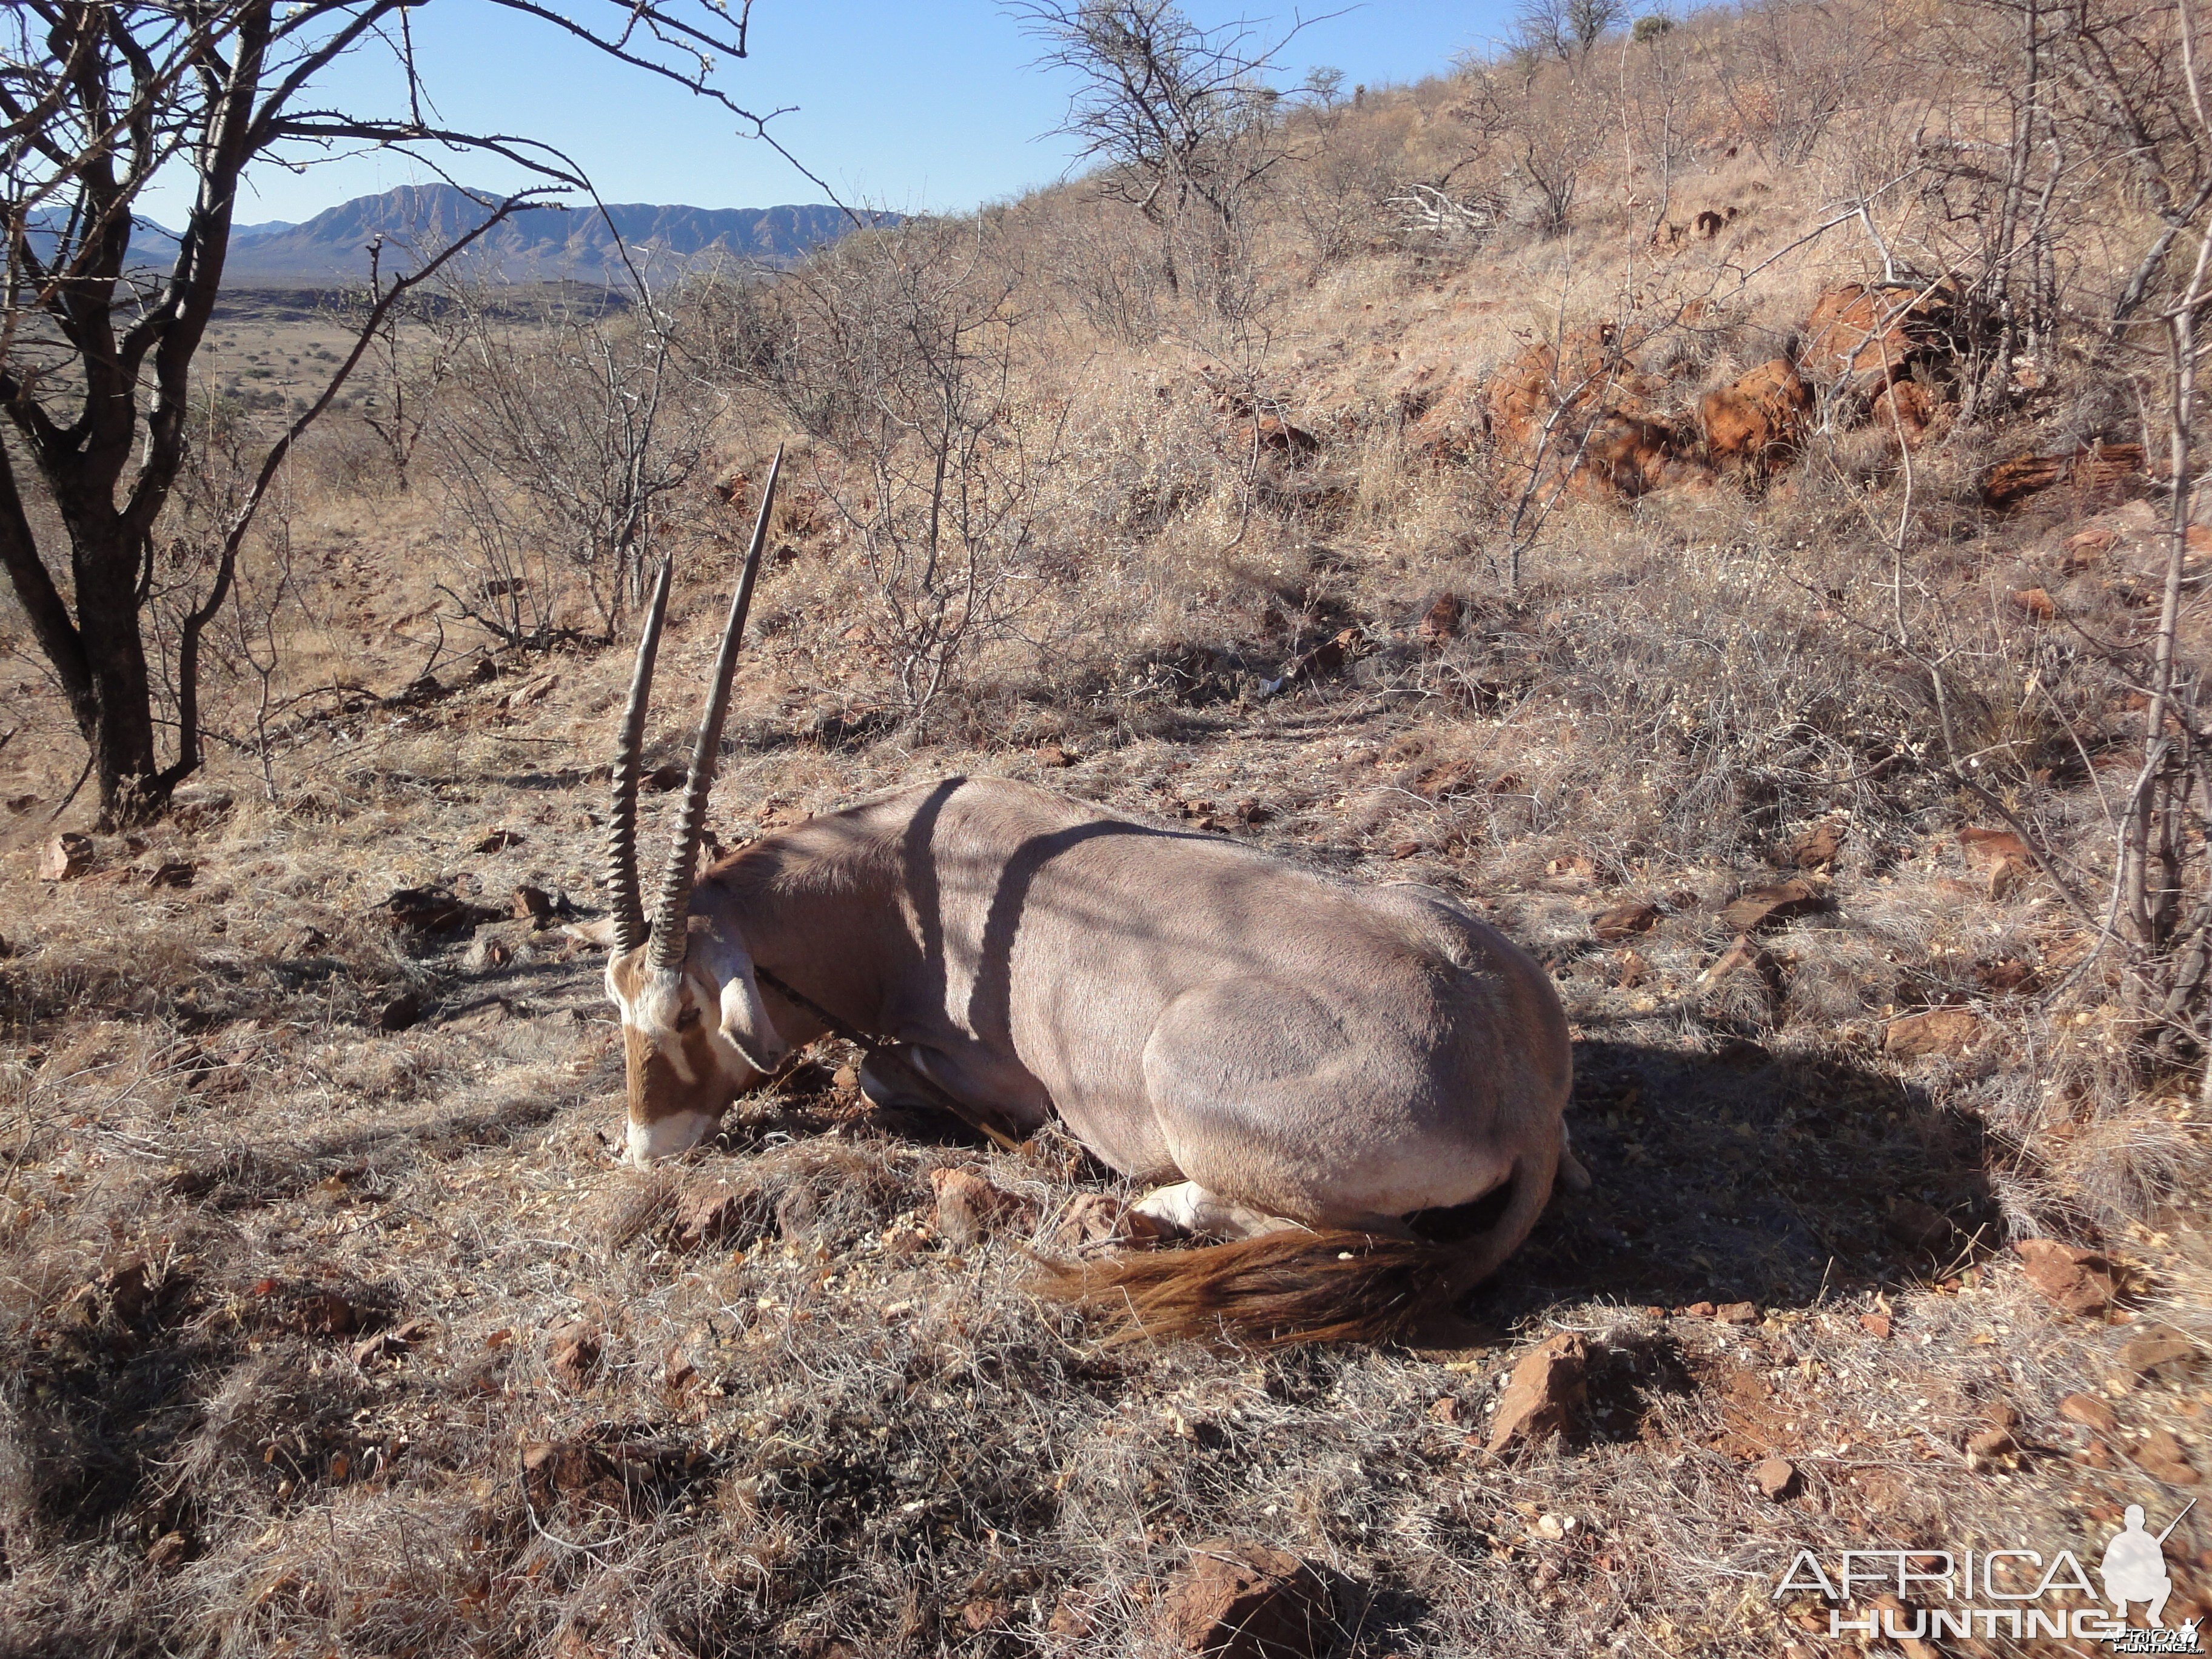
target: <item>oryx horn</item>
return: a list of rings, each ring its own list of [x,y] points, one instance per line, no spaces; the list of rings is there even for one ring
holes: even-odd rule
[[[733,598],[716,663],[707,708],[698,733],[677,830],[652,927],[649,961],[661,973],[674,973],[684,960],[690,895],[731,694],[736,660],[765,542],[784,449],[780,446],[765,484],[745,562]]]
[[[607,885],[611,892],[617,954],[627,954],[645,941],[647,932],[637,869],[636,823],[644,728],[659,643],[665,621],[672,568],[672,560],[663,557],[642,629],[629,697],[619,732],[612,769],[612,801],[607,842]]]

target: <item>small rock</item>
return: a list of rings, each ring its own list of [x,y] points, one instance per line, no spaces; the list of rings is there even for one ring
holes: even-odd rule
[[[1005,1624],[1011,1612],[1011,1603],[1003,1597],[988,1597],[969,1601],[960,1609],[961,1623],[969,1632],[977,1634]]]
[[[1166,1587],[1161,1601],[1165,1626],[1174,1650],[1207,1656],[1207,1659],[1319,1659],[1334,1646],[1334,1605],[1328,1589],[1314,1570],[1293,1554],[1255,1541],[1218,1538],[1199,1543]]]
[[[833,1088],[842,1096],[850,1097],[859,1092],[860,1080],[858,1069],[849,1063],[837,1066],[832,1079]]]
[[[189,1549],[189,1540],[182,1531],[171,1531],[156,1539],[148,1548],[146,1557],[149,1565],[156,1568],[165,1569],[177,1565],[184,1559]]]
[[[1059,744],[1046,744],[1036,752],[1036,762],[1041,767],[1055,769],[1068,768],[1074,763],[1074,757]]]
[[[1796,838],[1788,849],[1789,861],[1799,868],[1810,872],[1824,871],[1832,867],[1848,836],[1848,826],[1839,820],[1827,819],[1817,823]]]
[[[1987,885],[1988,896],[1994,901],[2003,901],[2010,898],[2019,892],[2028,877],[2030,867],[2025,860],[2008,859],[1997,863],[1989,872]]]
[[[1884,1027],[1883,1050],[1901,1059],[1963,1054],[1972,1046],[1982,1031],[1982,1022],[1977,1015],[1964,1008],[1939,1008],[1889,1021]]]
[[[2010,861],[2030,863],[2032,856],[2025,842],[2013,831],[1970,827],[1960,830],[1959,844],[1969,866],[1986,872]]]
[[[1700,1301],[1680,1308],[1676,1310],[1680,1316],[1693,1319],[1711,1320],[1716,1315],[1715,1304],[1709,1301]]]
[[[1531,1443],[1558,1436],[1568,1427],[1571,1413],[1585,1399],[1588,1349],[1582,1337],[1567,1332],[1547,1340],[1519,1361],[1499,1401],[1486,1450],[1495,1455],[1516,1441]]]
[[[2161,1323],[2148,1328],[2124,1345],[2118,1355],[2121,1364],[2138,1375],[2155,1374],[2170,1380],[2179,1380],[2203,1356],[2196,1344],[2171,1326]]]
[[[1433,1402],[1427,1413],[1431,1420],[1447,1425],[1455,1424],[1460,1420],[1462,1413],[1461,1403],[1455,1397],[1445,1395]]]
[[[2008,1428],[1994,1426],[1970,1435],[1964,1444],[1968,1468],[1976,1472],[1984,1472],[2001,1466],[2005,1460],[2016,1455],[2020,1448]]]
[[[586,1326],[572,1326],[555,1334],[549,1366],[556,1378],[572,1389],[581,1389],[588,1384],[599,1367],[602,1352],[602,1338],[598,1332]]]
[[[148,885],[152,888],[185,889],[191,885],[196,875],[196,866],[189,860],[172,858],[164,860],[147,876]]]
[[[1763,947],[1747,933],[1739,935],[1729,949],[1699,975],[1694,988],[1703,990],[1718,984],[1733,974],[1747,969],[1765,973],[1771,964]]]
[[[1876,1338],[1886,1340],[1891,1336],[1893,1329],[1892,1315],[1881,1312],[1870,1312],[1859,1316],[1859,1322],[1863,1329]]]
[[[1631,902],[1613,906],[1593,917],[1590,925],[1593,934],[1601,942],[1613,943],[1649,931],[1661,921],[1661,914],[1656,907],[1648,902]]]
[[[1825,902],[1819,890],[1805,880],[1793,878],[1782,883],[1747,887],[1719,913],[1723,921],[1740,933],[1747,934],[1764,927],[1786,921],[1820,908]]]
[[[2110,1306],[2118,1291],[2110,1262],[2101,1254],[2050,1239],[2034,1238],[2016,1241],[2014,1249],[2022,1259],[2029,1281],[2045,1297],[2065,1311],[2080,1316],[2097,1313]]]
[[[2124,1447],[2126,1455],[2140,1468],[2164,1484],[2173,1486],[2196,1486],[2203,1479],[2176,1437],[2165,1428],[2152,1429],[2142,1440]]]
[[[386,923],[396,932],[430,938],[457,933],[501,917],[499,911],[461,899],[442,885],[396,890],[377,907],[384,912]]]
[[[813,1240],[819,1215],[819,1200],[811,1187],[799,1183],[787,1188],[779,1195],[773,1212],[778,1236],[789,1243],[808,1243]]]
[[[418,1318],[410,1320],[394,1328],[379,1333],[356,1345],[351,1355],[356,1365],[365,1366],[379,1358],[395,1358],[430,1337],[436,1328],[429,1320]]]
[[[1403,860],[1416,856],[1424,850],[1422,842],[1418,840],[1406,840],[1394,843],[1390,850],[1393,860]]]
[[[1757,1322],[1759,1316],[1756,1305],[1749,1301],[1740,1301],[1718,1305],[1715,1308],[1713,1316],[1717,1322],[1728,1324],[1750,1324]]]
[[[516,919],[532,921],[541,928],[550,925],[557,911],[554,901],[544,890],[532,885],[518,885],[511,894],[509,912]]]
[[[2035,620],[2047,622],[2056,618],[2057,608],[2051,596],[2045,589],[2037,586],[2014,592],[2010,596],[2014,605]]]
[[[65,832],[53,837],[47,844],[41,859],[39,873],[41,880],[64,881],[74,879],[91,870],[96,859],[96,847],[90,836],[75,832]]]
[[[504,1000],[495,997],[461,1011],[439,1023],[440,1030],[459,1032],[482,1031],[503,1024],[510,1018],[513,1011]]]
[[[979,1242],[988,1232],[1024,1216],[1030,1206],[969,1170],[953,1168],[933,1170],[930,1177],[937,1195],[936,1216],[939,1231],[955,1247],[964,1248]]]
[[[502,828],[494,830],[483,835],[472,844],[471,850],[478,854],[493,854],[524,844],[525,838],[519,833]]]
[[[2063,1418],[2100,1434],[2112,1434],[2118,1430],[2118,1416],[2106,1402],[2094,1395],[2075,1392],[2060,1400],[2057,1409]]]
[[[1089,1635],[1092,1628],[1090,1599],[1079,1592],[1063,1592],[1058,1601],[1048,1623],[1048,1631],[1052,1634],[1079,1640]]]
[[[379,1012],[377,1020],[379,1029],[387,1033],[404,1030],[420,1023],[427,1011],[428,1002],[419,993],[410,991],[402,994],[384,1004]]]
[[[1465,611],[1464,601],[1457,594],[1448,592],[1440,595],[1425,611],[1416,629],[1417,637],[1425,643],[1436,645],[1456,637],[1462,627]]]
[[[1151,1216],[1141,1213],[1111,1194],[1085,1192],[1075,1198],[1054,1230],[1052,1242],[1060,1248],[1073,1248],[1115,1241],[1148,1246],[1165,1237],[1167,1230]]]
[[[688,1182],[678,1191],[672,1206],[672,1240],[678,1248],[694,1249],[713,1243],[747,1240],[763,1231],[767,1219],[764,1205],[757,1195],[742,1194],[724,1181],[708,1178]]]
[[[1780,1501],[1789,1495],[1797,1480],[1798,1472],[1791,1462],[1781,1457],[1769,1457],[1754,1465],[1750,1472],[1752,1481],[1761,1495],[1771,1501]]]

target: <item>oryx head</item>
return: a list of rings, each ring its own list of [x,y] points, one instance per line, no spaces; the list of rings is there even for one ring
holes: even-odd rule
[[[781,447],[766,483],[744,565],[730,611],[691,763],[677,832],[650,926],[643,911],[636,858],[636,819],[644,724],[670,586],[671,565],[664,559],[642,629],[633,679],[615,754],[608,848],[614,946],[606,970],[606,990],[620,1012],[626,1048],[629,1157],[640,1166],[689,1150],[711,1130],[736,1095],[778,1066],[788,1050],[766,1012],[744,939],[714,917],[690,918],[692,886],[742,634],[760,562],[782,455]]]

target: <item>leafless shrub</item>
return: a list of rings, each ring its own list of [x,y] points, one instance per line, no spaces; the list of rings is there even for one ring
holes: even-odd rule
[[[635,307],[619,313],[569,300],[541,311],[481,283],[452,289],[437,325],[452,384],[437,403],[429,439],[437,459],[437,482],[476,546],[474,588],[452,595],[463,615],[511,644],[541,643],[555,630],[567,577],[579,579],[604,631],[639,599],[665,502],[696,476],[714,402],[688,375],[678,356],[679,314],[648,291]]]

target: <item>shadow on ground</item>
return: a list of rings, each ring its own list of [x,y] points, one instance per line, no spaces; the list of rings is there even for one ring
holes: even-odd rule
[[[1995,1248],[2001,1237],[1987,1173],[1992,1150],[1978,1121],[1937,1106],[1923,1091],[1850,1063],[1784,1055],[1739,1041],[1710,1054],[1601,1040],[1577,1044],[1575,1094],[1569,1117],[1577,1150],[1595,1182],[1586,1195],[1560,1194],[1525,1247],[1469,1310],[1485,1321],[1515,1322],[1564,1302],[1604,1300],[1674,1307],[1702,1301],[1800,1307],[1842,1291],[1944,1276]]]

